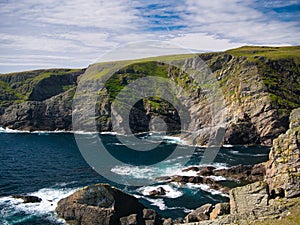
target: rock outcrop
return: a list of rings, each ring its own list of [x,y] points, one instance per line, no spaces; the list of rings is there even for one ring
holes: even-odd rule
[[[291,112],[289,129],[286,133],[281,135],[273,141],[273,146],[270,152],[269,159],[265,164],[259,164],[252,168],[252,172],[247,174],[249,174],[250,178],[253,173],[257,174],[262,170],[261,166],[265,165],[266,173],[266,182],[260,181],[240,187],[233,188],[230,192],[230,214],[221,215],[221,206],[216,205],[210,214],[210,221],[205,221],[193,223],[195,225],[200,225],[239,224],[248,224],[259,221],[264,221],[268,219],[278,219],[290,215],[290,208],[300,204],[300,175],[299,171],[300,165],[300,156],[299,152],[300,146],[299,144],[300,140],[300,107]],[[238,168],[221,173],[224,175],[239,170]],[[228,207],[223,207],[225,212]],[[191,168],[194,169],[199,171],[199,168]]]
[[[118,189],[112,187],[107,184],[95,184],[97,185],[88,186],[77,191],[71,195],[59,201],[56,209],[57,215],[61,218],[65,219],[68,224],[73,225],[130,225],[134,224],[139,225],[160,225],[164,222],[157,213],[153,210],[145,208],[134,196],[124,193]]]
[[[22,195],[14,195],[11,197],[18,199],[22,199],[23,201],[23,203],[38,203],[42,201],[42,199],[36,196]]]
[[[182,172],[194,171],[197,172],[197,176],[176,175],[169,177],[160,177],[156,179],[161,182],[169,182],[174,182],[182,184],[190,183],[195,184],[203,184],[208,185],[211,189],[218,190],[228,195],[230,189],[237,186],[241,186],[241,184],[246,184],[258,181],[262,181],[265,176],[265,167],[263,163],[252,165],[242,165],[242,164],[228,168],[224,169],[217,169],[211,166],[204,167],[200,167],[194,166],[183,169]],[[209,176],[221,176],[227,179],[225,182],[221,181],[217,181]],[[154,190],[153,194],[156,194],[157,190]]]
[[[299,197],[300,195],[300,108],[299,108],[292,111],[290,115],[290,125],[289,129],[286,133],[281,135],[276,139],[274,140],[272,148],[269,155],[269,160],[266,164],[266,179],[269,186],[269,193],[271,197],[275,197],[278,195],[283,195],[288,198]]]
[[[214,207],[211,213],[210,214],[210,220],[214,220],[219,217],[225,215],[229,214],[230,212],[230,204],[228,203],[217,203]]]
[[[179,224],[194,225],[209,225],[232,224],[237,224],[246,225],[260,221],[263,221],[269,219],[277,219],[289,215],[289,209],[294,206],[298,204],[299,206],[299,199],[289,199],[285,198],[275,199],[270,200],[267,191],[267,187],[266,183],[262,182],[254,182],[256,183],[249,184],[245,186],[235,188],[231,190],[230,195],[230,203],[219,203],[212,207],[209,212],[209,220],[206,216],[204,219],[206,220],[199,219],[195,216],[191,218],[196,218],[193,223],[187,217],[185,223],[181,223]],[[197,214],[197,210],[196,210],[187,215],[193,215]]]
[[[228,168],[229,169],[221,169],[213,170],[213,174],[211,175],[219,176],[223,176],[227,178],[237,180],[241,182],[245,181],[248,182],[254,182],[263,180],[265,173],[264,163],[260,163],[253,166],[249,165],[242,165],[242,164]]]
[[[185,217],[185,219],[187,223],[196,222],[200,221],[207,220],[210,218],[210,214],[212,211],[212,205],[210,204],[206,204],[194,210]]]

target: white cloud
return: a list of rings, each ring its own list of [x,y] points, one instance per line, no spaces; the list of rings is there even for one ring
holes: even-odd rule
[[[0,1],[0,51],[2,55],[0,59],[1,65],[22,64],[39,64],[65,66],[85,66],[106,53],[114,49],[120,49],[128,43],[145,41],[146,40],[169,41],[173,44],[177,44],[188,49],[210,50],[224,50],[246,44],[270,45],[299,44],[300,25],[292,16],[288,15],[292,21],[280,20],[276,13],[272,11],[272,7],[284,7],[299,3],[297,0],[275,0],[271,1],[231,0],[226,1],[212,0],[207,1],[183,0],[174,1],[168,0],[164,1],[156,0],[151,1],[131,0],[76,0],[72,1],[62,0],[13,0],[9,1]],[[126,52],[122,52],[121,58],[126,57]],[[262,9],[267,9],[272,13],[267,13]]]
[[[181,16],[185,19],[187,28],[186,31],[197,33],[206,33],[213,34],[217,37],[231,40],[233,42],[243,42],[255,44],[276,44],[289,43],[294,44],[299,42],[297,37],[300,33],[299,24],[295,22],[284,22],[271,18],[267,15],[261,12],[252,5],[254,1],[246,0],[242,1],[240,0],[218,1],[219,0],[201,1],[187,0],[185,6],[188,12]]]
[[[36,1],[36,5],[33,4],[34,7],[27,8],[27,10],[22,17],[26,19],[33,19],[40,22],[52,24],[74,26],[99,28],[105,30],[113,30],[117,29],[122,30],[126,29],[129,30],[134,30],[138,24],[138,17],[134,14],[138,13],[135,9],[130,7],[131,6],[130,1],[124,0],[113,1],[103,0],[74,0],[70,1],[66,0],[53,0],[51,1]]]
[[[214,51],[218,50],[220,51],[232,48],[235,48],[246,44],[244,43],[233,43],[228,40],[229,39],[218,39],[214,36],[205,34],[206,33],[193,33],[189,34],[184,34],[174,38],[170,39],[170,42],[182,46],[183,48],[187,48],[192,50],[199,49],[206,51]]]

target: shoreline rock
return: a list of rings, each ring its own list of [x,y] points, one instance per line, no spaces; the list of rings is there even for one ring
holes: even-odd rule
[[[233,188],[230,192],[230,214],[215,217],[214,209],[210,214],[210,218],[215,220],[193,223],[193,225],[208,225],[231,224],[236,224],[247,225],[254,222],[263,221],[270,219],[272,220],[287,216],[290,208],[300,203],[300,156],[299,152],[300,148],[300,108],[293,110],[290,116],[290,128],[286,133],[281,135],[273,141],[273,146],[270,152],[269,159],[265,164],[259,164],[252,169],[250,175],[255,174],[259,174],[263,165],[265,165],[266,176],[265,177],[266,182],[260,181],[240,187]],[[218,208],[216,204],[215,209]],[[235,169],[231,171],[237,171]]]
[[[135,224],[140,225],[162,225],[164,221],[154,210],[148,209],[138,201],[138,199],[131,195],[125,193],[107,184],[96,184],[94,185],[85,187],[77,191],[71,195],[59,201],[55,210],[58,216],[59,217],[65,219],[68,224],[73,225],[131,225]]]
[[[13,195],[12,198],[21,199],[23,200],[23,203],[38,203],[42,201],[42,199],[36,196],[20,195]]]

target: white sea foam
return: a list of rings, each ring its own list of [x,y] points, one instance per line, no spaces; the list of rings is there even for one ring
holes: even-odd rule
[[[214,176],[212,175],[207,177],[214,179],[216,181],[222,181],[227,180],[225,177],[221,176]]]
[[[31,133],[29,131],[19,130],[15,130],[5,127],[7,128],[0,127],[0,133]]]
[[[229,144],[224,144],[223,147],[226,148],[232,148],[234,146]]]
[[[5,205],[5,211],[0,214],[5,213],[5,218],[18,212],[24,213],[28,215],[28,216],[33,215],[41,216],[51,221],[56,221],[58,220],[54,213],[56,207],[59,200],[68,196],[77,190],[76,189],[66,188],[54,189],[56,188],[44,188],[32,193],[28,193],[28,195],[37,196],[43,200],[39,203],[29,203],[23,204],[23,200],[10,197],[0,197],[0,205]],[[22,219],[23,220],[29,219],[25,215]]]
[[[211,193],[213,195],[223,195],[221,196],[230,197],[226,194],[225,194],[220,191],[211,189],[208,185],[204,184],[197,184],[187,183],[186,186],[191,189],[198,190],[196,189],[200,189],[207,192]]]
[[[145,167],[132,166],[128,165],[130,166],[116,166],[111,169],[111,172],[124,176],[127,176],[139,179],[149,178],[150,179],[154,178],[155,174],[155,172],[153,168],[145,166]]]
[[[260,154],[247,153],[243,153],[235,150],[233,150],[229,151],[229,152],[235,155],[244,156],[258,156],[256,157],[262,156],[266,156],[269,154],[264,154],[260,153]]]
[[[144,198],[148,201],[151,202],[151,205],[156,206],[161,210],[167,210],[168,208],[165,204],[164,200],[161,198],[152,199],[150,198]]]
[[[225,163],[216,163],[208,165],[200,164],[202,165],[191,165],[187,167],[182,167],[181,163],[177,163],[172,160],[173,161],[168,161],[162,162],[166,164],[159,165],[161,166],[159,167],[154,165],[150,166],[133,166],[129,165],[121,166],[116,166],[112,168],[111,167],[111,172],[130,178],[141,179],[146,179],[155,181],[155,177],[156,178],[164,176],[172,176],[176,175],[185,176],[197,176],[197,171],[189,171],[185,172],[181,171],[185,168],[188,168],[192,166],[201,167],[209,166],[213,166],[217,168],[217,169],[228,168]],[[215,177],[215,179],[223,180],[222,177]]]
[[[192,170],[184,172],[182,170],[178,170],[180,171],[176,172],[176,175],[183,176],[197,176],[198,171],[192,171]]]
[[[156,190],[160,187],[164,189],[166,192],[166,194],[161,197],[172,198],[177,198],[183,195],[184,194],[175,187],[170,185],[158,185],[156,186],[148,186],[142,187],[138,189],[137,190],[137,191],[145,196],[149,196],[149,193],[154,190]]]
[[[193,210],[185,208],[186,207],[168,207],[165,203],[163,198],[155,198],[155,199],[147,197],[137,195],[133,195],[138,198],[142,198],[146,200],[152,204],[149,204],[157,207],[161,210],[163,211],[164,210],[172,210],[177,209],[182,210],[186,213],[188,213],[192,211],[193,211]]]
[[[169,143],[180,144],[184,145],[187,143],[179,137],[173,136],[162,136],[162,139],[165,141]]]
[[[50,131],[46,130],[39,130],[35,131],[19,130],[12,129],[5,127],[7,128],[0,127],[0,133],[25,133],[42,134],[40,135],[47,134],[63,133],[80,134],[84,134],[82,135],[91,134],[102,134],[115,135],[118,133],[114,132],[100,132],[100,133],[95,131],[93,132],[81,131],[77,131],[59,130]]]

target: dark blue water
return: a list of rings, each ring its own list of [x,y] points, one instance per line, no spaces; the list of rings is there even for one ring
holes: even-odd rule
[[[155,198],[147,196],[147,190],[157,186],[156,184],[146,187],[136,187],[117,184],[103,177],[90,168],[83,158],[76,144],[73,134],[59,133],[53,133],[49,134],[45,133],[5,133],[1,132],[0,138],[0,224],[63,224],[62,220],[57,219],[54,210],[58,200],[71,194],[78,188],[95,183],[106,182],[118,187],[122,190],[133,194],[140,199],[140,201],[148,207],[157,210],[162,216],[175,218],[180,217],[184,217],[188,211],[206,203],[214,203],[228,200],[226,196],[221,195],[208,189],[202,185],[190,185],[180,186],[173,184],[162,184],[169,191],[166,197]],[[240,146],[221,149],[213,164],[216,166],[230,166],[240,164],[254,164],[267,160],[269,148],[257,146],[250,147]],[[142,174],[149,177],[167,175],[172,171],[181,169],[175,160],[170,160],[158,171],[153,171],[145,165],[145,171],[138,170],[134,167],[120,168],[115,168],[114,173],[121,175],[124,170],[127,176],[139,176]],[[113,135],[102,135],[101,137],[106,143],[111,145],[113,154],[118,154],[118,151],[123,154],[123,160],[127,161],[130,160],[130,154],[124,154],[124,146],[120,145],[116,145],[116,141]],[[10,196],[16,194],[29,194],[41,197],[44,200],[40,203],[22,204],[20,200],[13,199]],[[192,157],[185,166],[199,164],[203,153],[205,149],[198,147]],[[174,143],[165,142],[159,146],[160,150],[173,148]],[[145,160],[155,160],[156,155],[150,155]],[[184,150],[188,146],[179,146]]]

